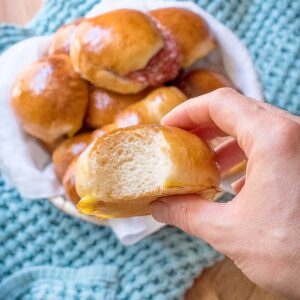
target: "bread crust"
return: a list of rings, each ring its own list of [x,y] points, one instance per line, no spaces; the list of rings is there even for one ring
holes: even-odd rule
[[[97,138],[101,137],[106,134],[114,130],[115,128],[116,130],[116,127],[114,123],[110,123],[112,124],[108,124],[98,129],[93,131],[92,138],[92,140],[99,139]]]
[[[146,84],[138,81],[129,79],[124,76],[130,73],[145,68],[150,59],[156,55],[164,47],[164,42],[160,32],[153,21],[145,14],[135,10],[124,9],[121,9],[106,13],[90,19],[83,20],[77,27],[74,39],[71,45],[71,59],[76,70],[85,78],[97,86],[125,94],[138,92],[145,88]]]
[[[177,87],[181,90],[190,98],[196,97],[213,91],[219,88],[228,87],[235,88],[228,78],[226,78],[223,74],[207,69],[195,69],[185,74],[180,78],[178,80]]]
[[[58,139],[66,135],[73,135],[81,128],[88,101],[88,89],[87,82],[80,78],[78,74],[74,71],[68,55],[58,54],[51,56],[45,57],[25,67],[18,75],[14,83],[11,94],[12,98],[11,103],[17,117],[26,132],[37,138],[47,143],[53,143]]]
[[[52,158],[53,163],[55,171],[61,181],[68,167],[72,160],[78,156],[85,150],[92,140],[92,133],[83,133],[78,135],[77,135],[68,139],[64,141],[57,147],[53,153]]]
[[[189,10],[178,8],[161,8],[149,12],[149,14],[164,26],[174,37],[180,47],[182,55],[182,67],[186,68],[192,65],[197,60],[205,56],[216,47],[216,43],[212,34],[203,18]]]
[[[136,94],[121,94],[100,88],[95,88],[89,95],[89,102],[85,120],[86,125],[90,128],[99,128],[105,125],[112,123],[114,120],[115,116],[130,105],[139,101],[146,97],[146,95],[152,90],[148,89],[144,90]]]
[[[154,90],[143,100],[131,105],[124,110],[115,117],[115,123],[117,128],[126,127],[135,125],[146,124],[159,124],[163,116],[169,112],[172,109],[183,102],[188,98],[184,95],[181,91],[175,87],[162,87]]]
[[[63,177],[63,184],[66,196],[72,203],[76,205],[80,200],[80,198],[76,190],[75,185],[75,180],[76,168],[77,158],[76,158],[72,160],[72,161],[69,165]]]
[[[76,27],[79,23],[81,19],[79,19],[71,23],[67,24],[66,24],[60,27],[54,34],[51,40],[51,41],[48,52],[49,55],[58,54],[64,54],[69,55],[70,53],[70,49],[71,43],[75,34]]]

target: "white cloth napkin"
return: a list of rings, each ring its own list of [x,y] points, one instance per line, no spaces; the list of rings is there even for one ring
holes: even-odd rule
[[[23,197],[30,199],[49,198],[63,195],[63,188],[57,179],[49,156],[34,138],[27,135],[18,124],[10,106],[10,91],[17,73],[26,65],[38,59],[46,53],[51,36],[29,38],[13,46],[0,56],[0,139],[1,143],[0,152],[0,167],[5,177],[9,183],[15,186]],[[215,35],[220,48],[203,60],[199,62],[194,66],[208,66],[227,74],[234,84],[246,95],[262,100],[264,96],[252,62],[246,48],[231,31],[194,3],[181,1],[124,0],[113,1],[109,0],[104,0],[92,9],[86,16],[94,16],[104,12],[120,8],[130,8],[143,11],[164,7],[176,7],[188,9],[204,17]],[[137,242],[165,225],[156,222],[151,216],[110,220],[106,224],[112,228],[122,243],[129,245]],[[79,215],[74,207],[62,197],[51,199],[55,205],[66,212],[94,223],[104,223],[91,218]],[[225,182],[223,186],[228,187],[230,182]]]

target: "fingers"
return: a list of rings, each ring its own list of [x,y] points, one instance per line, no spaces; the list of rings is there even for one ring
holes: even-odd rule
[[[229,211],[228,207],[229,203],[217,203],[202,199],[197,195],[183,195],[178,196],[173,196],[159,199],[151,204],[151,213],[156,220],[160,222],[176,226],[187,232],[205,240],[209,243],[213,245],[221,238],[224,233],[224,229],[226,226],[227,220],[230,220]]]
[[[231,89],[227,88],[223,88],[199,97],[187,101],[178,106],[165,116],[162,121],[163,125],[180,127],[187,130],[192,130],[200,127],[205,128],[211,128],[214,130],[219,130],[237,139],[238,143],[245,152],[247,156],[253,146],[254,140],[260,139],[264,141],[266,133],[260,134],[261,129],[269,129],[274,120],[270,117],[271,113],[266,110],[255,102]]]
[[[253,99],[253,101],[268,111],[273,113],[281,117],[283,117],[287,119],[291,120],[299,124],[300,124],[300,117],[292,114],[287,111],[284,110],[270,104],[265,102],[258,101]]]
[[[221,173],[222,174],[226,172],[243,161],[246,160],[246,156],[244,152],[239,146],[236,141],[237,140],[230,140],[226,142],[225,142],[219,146],[215,149],[216,154],[216,158],[219,164]]]
[[[231,186],[235,194],[238,194],[241,190],[245,184],[245,176],[243,176],[243,177],[232,183]]]

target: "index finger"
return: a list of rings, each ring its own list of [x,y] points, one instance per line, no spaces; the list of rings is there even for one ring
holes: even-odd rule
[[[229,88],[222,88],[210,93],[192,99],[185,102],[178,106],[166,115],[162,121],[163,125],[179,127],[188,130],[192,130],[199,127],[208,127],[216,131],[221,131],[235,138],[247,155],[253,145],[254,137],[257,142],[258,138],[265,142],[266,137],[265,130],[269,130],[271,123],[273,124],[275,116],[254,101],[249,101],[250,98],[245,97],[234,90]]]

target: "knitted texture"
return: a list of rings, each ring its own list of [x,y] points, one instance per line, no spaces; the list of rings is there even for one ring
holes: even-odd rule
[[[191,237],[172,227],[166,227],[134,246],[124,247],[117,240],[109,228],[89,224],[70,217],[55,208],[47,201],[42,199],[32,202],[20,198],[16,190],[8,188],[0,178],[0,279],[3,283],[0,287],[0,299],[157,299],[180,299],[202,269],[221,258],[216,252],[203,242]],[[248,48],[261,79],[267,101],[297,114],[300,112],[300,1],[288,0],[199,0],[195,1],[236,33]],[[48,0],[36,18],[25,28],[7,25],[0,27],[0,52],[17,42],[34,35],[50,34],[61,25],[82,15],[92,7],[99,0]],[[7,297],[1,292],[3,287],[7,290],[14,286],[11,282],[26,282],[27,277],[32,278],[32,284],[24,286],[21,296],[11,295]],[[89,266],[98,284],[89,283],[83,280],[87,276],[85,266]],[[55,294],[38,294],[50,292],[49,287],[55,286]],[[57,277],[61,286],[57,288]],[[78,272],[85,276],[77,276]],[[7,277],[15,273],[14,277]]]

